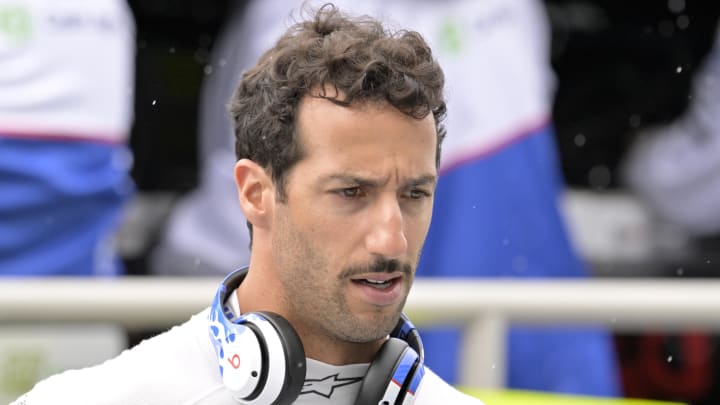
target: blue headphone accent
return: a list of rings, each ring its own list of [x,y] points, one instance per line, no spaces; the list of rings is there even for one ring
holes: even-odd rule
[[[219,364],[219,371],[224,383],[236,401],[242,404],[255,405],[288,405],[293,403],[300,394],[305,380],[306,364],[304,349],[299,337],[288,321],[277,314],[269,312],[253,312],[236,315],[226,304],[229,295],[235,291],[247,274],[248,268],[244,267],[228,275],[219,286],[208,317],[210,338],[213,344]],[[402,313],[397,325],[383,344],[370,365],[361,385],[355,405],[375,404],[412,404],[417,390],[425,374],[423,345],[418,332],[406,316]]]

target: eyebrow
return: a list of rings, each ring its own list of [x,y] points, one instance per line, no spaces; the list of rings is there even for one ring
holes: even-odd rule
[[[362,187],[373,188],[381,187],[388,182],[389,178],[381,179],[377,180],[348,174],[333,174],[321,179],[321,181],[339,181],[345,183],[354,184]],[[415,178],[409,179],[402,184],[403,187],[412,187],[437,184],[437,175],[428,174]]]

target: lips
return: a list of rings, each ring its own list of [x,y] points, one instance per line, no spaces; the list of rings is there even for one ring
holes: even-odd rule
[[[351,281],[356,282],[362,282],[371,284],[376,285],[381,285],[390,283],[396,280],[401,278],[404,274],[397,272],[391,273],[369,273],[357,275],[351,277]]]
[[[369,278],[367,279],[363,279],[353,280],[354,283],[364,284],[371,287],[383,290],[391,287],[394,282],[398,280],[397,278],[393,279],[384,280],[374,279]]]
[[[389,288],[392,284],[394,280],[394,279],[387,280],[381,281],[383,280],[364,279],[362,280],[358,280],[354,282],[364,283],[370,286],[375,288],[384,289]]]
[[[353,285],[357,287],[358,292],[363,300],[371,304],[379,306],[385,306],[395,303],[399,298],[402,291],[402,282],[403,276],[398,273],[375,273],[357,276],[351,279]]]

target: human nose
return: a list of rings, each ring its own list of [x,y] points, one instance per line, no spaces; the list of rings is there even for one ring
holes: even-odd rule
[[[366,238],[366,247],[369,253],[391,259],[403,258],[407,250],[407,241],[405,233],[403,213],[398,200],[394,198],[378,203],[376,208],[373,213],[368,234]]]

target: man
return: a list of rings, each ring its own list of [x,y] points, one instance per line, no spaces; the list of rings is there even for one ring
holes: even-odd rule
[[[63,373],[38,384],[32,391],[16,401],[16,405],[81,403],[104,404],[412,404],[477,404],[481,403],[457,391],[424,366],[422,345],[411,324],[401,315],[430,222],[441,142],[444,136],[443,73],[422,37],[414,32],[390,32],[372,18],[347,19],[332,5],[323,6],[310,20],[293,25],[242,79],[230,106],[235,125],[237,158],[234,172],[240,204],[252,233],[252,248],[249,268],[230,274],[219,289],[214,305],[180,326],[147,341],[98,367]]]
[[[468,278],[506,277],[530,279],[587,277],[591,274],[573,249],[560,208],[563,185],[551,118],[555,80],[550,61],[550,26],[541,0],[448,0],[428,1],[402,0],[333,0],[340,8],[381,18],[385,22],[419,31],[430,45],[444,72],[448,114],[443,123],[452,136],[444,141],[439,183],[435,194],[433,218],[416,276]],[[251,66],[285,29],[287,12],[299,3],[295,0],[261,0],[236,3],[213,49],[212,73],[206,76],[203,88],[198,141],[202,148],[201,184],[175,205],[161,243],[153,253],[152,270],[158,274],[187,275],[226,274],[228,269],[249,263],[249,237],[242,212],[237,209],[230,171],[225,168],[234,162],[231,121],[221,115],[233,89],[225,84]],[[512,326],[505,339],[507,372],[502,375],[508,388],[618,397],[620,390],[614,348],[608,331],[598,327]],[[426,363],[447,382],[457,381],[462,357],[459,327],[434,327],[421,330],[427,352]]]

